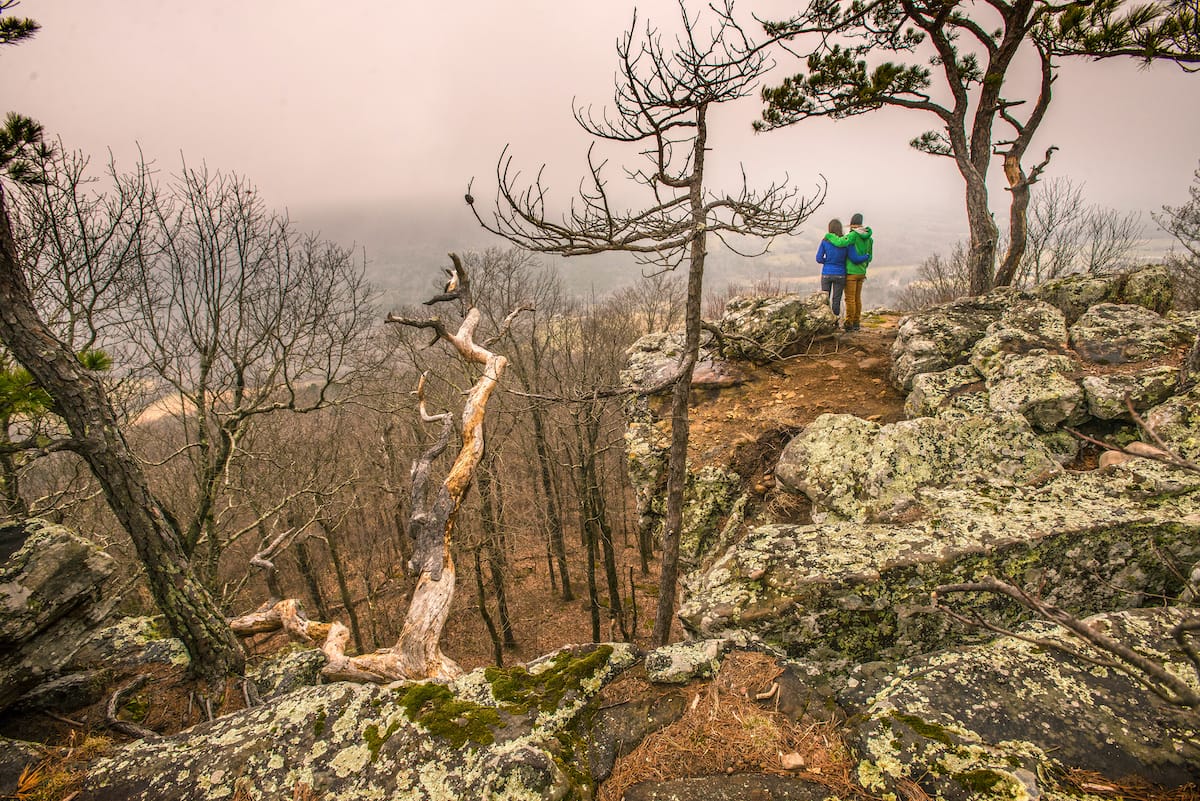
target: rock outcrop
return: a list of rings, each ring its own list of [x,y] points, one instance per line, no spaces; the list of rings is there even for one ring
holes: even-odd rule
[[[985,645],[948,650],[906,661],[890,674],[842,698],[865,717],[857,733],[860,781],[872,792],[897,792],[902,782],[917,782],[928,795],[948,801],[987,798],[1063,797],[1059,780],[1070,767],[1112,777],[1143,776],[1169,787],[1200,781],[1200,749],[1196,717],[1156,696],[1131,673],[1111,668],[1112,656],[1094,650],[1054,626],[1038,622],[1021,630],[1022,637],[1060,644],[1102,661],[1099,665],[1025,639],[1003,637]],[[1089,625],[1128,644],[1188,682],[1197,681],[1195,667],[1184,660],[1169,635],[1170,627],[1191,614],[1192,610],[1148,609],[1092,617]]]
[[[116,568],[114,560],[91,543],[60,526],[37,520],[0,523],[0,710],[7,707],[41,683],[53,678],[68,664],[116,604],[116,598],[102,591]]]
[[[943,648],[970,636],[930,607],[930,593],[941,584],[969,581],[984,575],[1004,576],[1020,585],[1040,588],[1049,602],[1076,614],[1132,607],[1176,596],[1183,590],[1180,568],[1200,560],[1200,475],[1183,472],[1151,460],[1137,459],[1099,472],[1055,475],[1040,483],[1011,488],[924,487],[913,490],[909,506],[891,522],[830,522],[808,525],[768,525],[754,528],[703,572],[689,576],[680,616],[692,636],[711,639],[744,630],[796,657],[835,663],[901,659]],[[1028,614],[994,598],[980,597],[978,611],[1009,624]],[[1174,565],[1162,559],[1165,553],[1175,554]]]
[[[142,741],[120,748],[91,767],[84,790],[87,798],[112,801],[239,798],[272,799],[304,795],[344,800],[389,798],[424,799],[539,799],[590,798],[592,790],[586,743],[580,734],[583,712],[604,684],[636,661],[627,645],[602,645],[561,651],[522,668],[476,670],[451,684],[409,683],[388,687],[343,682],[308,688],[277,697],[269,703],[195,727],[175,736]]]

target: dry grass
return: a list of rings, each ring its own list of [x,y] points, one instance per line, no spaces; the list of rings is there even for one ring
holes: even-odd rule
[[[1079,792],[1094,796],[1123,799],[1123,801],[1200,801],[1200,787],[1193,783],[1174,788],[1166,788],[1152,783],[1144,779],[1133,777],[1120,780],[1112,780],[1096,772],[1071,768],[1063,778],[1063,783]]]
[[[69,744],[63,747],[47,748],[43,759],[33,765],[26,766],[19,777],[16,790],[13,796],[17,801],[69,801],[79,795],[85,773],[84,765],[102,754],[111,747],[112,741],[103,737],[72,732]]]
[[[852,778],[854,763],[840,735],[837,721],[807,715],[797,722],[774,709],[770,701],[756,701],[754,696],[768,690],[781,671],[772,659],[762,654],[737,652],[727,657],[718,676],[709,684],[695,685],[692,704],[678,721],[646,737],[634,751],[617,761],[609,778],[600,786],[599,801],[620,801],[627,789],[640,782],[729,774],[742,772],[778,774],[822,784],[843,798],[857,797],[870,798]]]

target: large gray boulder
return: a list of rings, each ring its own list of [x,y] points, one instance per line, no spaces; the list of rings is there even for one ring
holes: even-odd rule
[[[967,299],[939,306],[901,319],[892,348],[892,381],[897,387],[906,391],[911,389],[913,380],[918,374],[942,371],[966,361],[973,347],[1018,295],[1009,290],[980,297]]]
[[[37,520],[0,522],[0,709],[7,707],[39,683],[53,677],[72,660],[87,639],[110,612],[117,599],[103,591],[116,566],[113,559],[91,543],[60,526]]]
[[[1173,296],[1170,270],[1162,265],[1151,265],[1131,272],[1096,275],[1084,274],[1072,275],[1046,282],[1030,290],[1030,294],[1055,306],[1065,315],[1068,324],[1073,324],[1089,308],[1100,303],[1132,304],[1141,306],[1158,314],[1164,314],[1170,309]]]
[[[989,407],[996,412],[1021,414],[1033,426],[1045,432],[1063,425],[1078,425],[1088,418],[1087,398],[1081,385],[1075,377],[1079,370],[1079,363],[1067,356],[1034,352],[1027,355],[1012,357],[1002,361],[998,370],[987,381]]]
[[[1087,399],[1088,411],[1091,416],[1101,420],[1130,419],[1126,397],[1139,414],[1166,401],[1174,394],[1178,379],[1178,370],[1169,366],[1158,366],[1134,373],[1085,376],[1080,382]]]
[[[1070,328],[1070,343],[1084,361],[1105,365],[1140,362],[1170,354],[1182,345],[1194,339],[1194,333],[1141,306],[1104,303],[1089,308]]]
[[[600,645],[564,650],[523,668],[477,670],[450,684],[410,683],[385,686],[338,683],[301,689],[258,707],[235,713],[173,736],[140,741],[121,748],[91,766],[84,789],[85,797],[99,801],[213,801],[235,797],[250,801],[308,796],[353,801],[387,798],[424,799],[478,798],[493,801],[587,798],[593,793],[581,717],[604,684],[636,661],[633,651],[626,645]]]
[[[738,296],[729,301],[717,325],[723,337],[721,350],[724,357],[755,362],[767,362],[784,358],[802,350],[816,337],[832,334],[837,329],[837,319],[830,308],[824,294],[814,293],[809,295],[789,294],[774,296]]]
[[[1200,751],[1196,716],[1164,702],[1127,674],[1012,636],[984,645],[949,650],[905,662],[884,680],[867,689],[863,723],[858,730],[856,746],[861,759],[857,775],[867,789],[879,793],[896,792],[904,782],[914,782],[931,797],[947,800],[1061,797],[1068,788],[1055,784],[1066,768],[1082,769],[1113,778],[1140,776],[1170,787],[1200,780]],[[1140,651],[1185,680],[1195,683],[1197,675],[1168,636],[1169,628],[1195,610],[1149,609],[1095,616],[1087,621],[1092,627]],[[1098,658],[1112,657],[1087,647],[1058,627],[1039,622],[1025,627],[1021,635],[1059,643]]]
[[[1025,356],[1033,352],[1041,353],[1066,354],[1068,346],[1068,334],[1065,318],[1059,310],[1049,304],[1040,301],[1019,299],[1003,311],[998,319],[988,327],[985,334],[971,349],[970,363],[984,378],[992,378],[1004,372],[1005,363],[1014,358]]]
[[[1041,444],[1026,421],[1018,415],[994,415],[917,418],[883,426],[851,415],[822,415],[786,445],[776,465],[776,478],[781,488],[806,495],[813,502],[813,520],[846,519],[859,521],[888,520],[905,515],[915,501],[919,487],[990,484],[1013,485],[1047,477],[1060,469],[1050,453]]]
[[[704,571],[688,576],[680,617],[694,637],[717,638],[745,631],[796,657],[836,662],[903,658],[942,648],[967,636],[929,608],[930,592],[940,584],[972,580],[985,573],[1006,577],[1023,586],[1042,587],[1048,601],[1077,614],[1155,604],[1182,592],[1182,579],[1161,555],[1168,552],[1179,565],[1193,565],[1200,556],[1200,476],[1145,459],[1135,460],[1091,473],[1061,473],[1017,487],[917,488],[905,513],[886,523],[836,522],[806,525],[768,525],[755,528]],[[1005,623],[1024,616],[1010,605],[982,598],[974,600]]]

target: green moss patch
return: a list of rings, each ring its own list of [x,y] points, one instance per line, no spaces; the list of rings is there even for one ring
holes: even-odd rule
[[[547,668],[532,674],[523,667],[517,667],[505,669],[489,668],[485,670],[485,677],[492,687],[493,695],[506,711],[515,714],[523,714],[533,710],[548,712],[557,708],[566,694],[580,689],[585,681],[594,677],[608,662],[613,650],[611,646],[604,645],[582,655],[577,655],[569,651],[564,651],[555,656]]]
[[[494,728],[502,725],[498,709],[458,699],[446,686],[434,683],[422,683],[407,686],[400,691],[396,702],[402,707],[407,718],[436,736],[446,739],[455,747],[461,747],[469,742],[479,745],[490,745],[495,742]],[[394,730],[389,726],[388,737]]]

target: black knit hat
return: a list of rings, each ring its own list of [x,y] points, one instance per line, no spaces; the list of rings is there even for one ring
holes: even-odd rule
[[[854,226],[863,224],[863,215],[860,213],[855,213],[850,220],[850,225]]]

